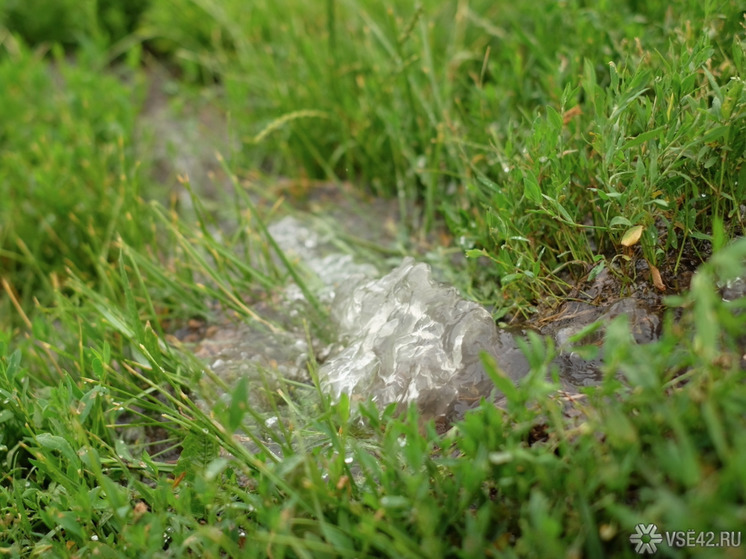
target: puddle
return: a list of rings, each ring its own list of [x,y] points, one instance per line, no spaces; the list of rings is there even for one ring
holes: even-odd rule
[[[597,277],[590,281],[579,283],[572,294],[552,312],[546,309],[529,323],[543,335],[552,338],[560,352],[555,362],[559,369],[563,389],[571,393],[582,387],[600,383],[602,379],[601,366],[603,356],[601,352],[595,360],[585,360],[573,351],[571,339],[587,327],[598,321],[602,326],[576,343],[580,345],[601,345],[605,331],[605,325],[621,315],[626,315],[632,336],[637,343],[650,343],[660,336],[662,306],[661,295],[653,292],[651,287],[643,282],[625,286],[608,269],[604,269]]]
[[[730,302],[746,296],[746,277],[738,277],[734,279],[726,282],[719,286],[720,294],[724,301]]]

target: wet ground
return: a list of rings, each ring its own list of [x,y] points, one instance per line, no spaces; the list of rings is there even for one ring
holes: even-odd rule
[[[579,343],[600,345],[606,323],[625,314],[637,343],[653,342],[660,333],[663,296],[687,287],[702,255],[684,254],[676,269],[662,268],[657,275],[643,259],[624,261],[625,270],[610,268],[576,282],[573,291],[561,300],[546,302],[531,320],[510,331],[498,329],[487,311],[432,278],[444,275],[424,264],[403,259],[396,201],[369,198],[351,186],[299,180],[263,185],[265,189],[298,199],[295,210],[271,224],[271,233],[286,253],[319,280],[317,296],[332,312],[332,340],[310,339],[297,316],[305,311],[302,293],[292,283],[277,300],[260,303],[254,311],[282,324],[281,309],[287,313],[283,332],[272,332],[257,323],[242,322],[224,312],[212,325],[194,320],[173,333],[214,372],[230,384],[243,375],[255,379],[265,390],[252,391],[252,404],[260,409],[269,409],[265,395],[287,380],[308,384],[308,361],[318,362],[322,386],[336,397],[343,391],[358,399],[370,397],[382,404],[416,401],[427,416],[454,421],[483,396],[489,397],[494,385],[485,373],[477,357],[482,349],[493,356],[501,370],[514,381],[525,375],[529,368],[515,338],[528,328],[552,339],[560,351],[556,361],[563,390],[570,396],[583,387],[601,381],[601,355],[585,360],[574,349],[574,336],[599,320],[601,325]],[[142,116],[142,134],[154,142],[157,178],[184,204],[189,204],[177,176],[188,175],[196,192],[211,198],[227,184],[215,161],[214,152],[232,149],[222,115],[208,104],[192,108],[171,103],[163,89],[168,75],[154,71],[150,95]]]

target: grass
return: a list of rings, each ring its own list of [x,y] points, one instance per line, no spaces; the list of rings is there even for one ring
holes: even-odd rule
[[[402,213],[413,229],[433,227],[437,214],[444,215],[455,238],[474,256],[486,253],[492,262],[484,275],[472,270],[483,281],[496,279],[514,300],[535,298],[550,283],[562,286],[554,271],[620,251],[625,233],[636,226],[644,228],[640,242],[645,258],[656,267],[692,238],[708,238],[713,217],[728,219],[729,235],[744,230],[738,207],[743,197],[742,92],[743,53],[741,12],[728,2],[681,2],[667,11],[651,6],[636,13],[630,4],[591,10],[576,2],[546,2],[539,18],[534,8],[482,2],[427,2],[384,10],[359,2],[327,2],[327,12],[310,7],[286,13],[271,3],[253,3],[251,10],[204,1],[193,5],[213,27],[213,40],[198,42],[194,32],[174,43],[186,65],[195,62],[224,82],[227,108],[235,116],[251,110],[251,118],[234,120],[249,166],[261,160],[268,169],[293,175],[301,173],[330,179],[353,178],[379,194],[395,194],[402,202]],[[163,6],[150,17],[180,21],[175,9]]]
[[[40,6],[4,0],[0,6],[0,155],[0,554],[15,557],[349,556],[448,557],[636,556],[629,539],[637,524],[655,523],[661,530],[741,532],[746,516],[744,424],[744,300],[722,301],[715,286],[744,274],[745,149],[744,18],[735,1],[514,3],[481,1],[400,3],[389,8],[362,0],[333,0],[317,5],[199,0],[152,1],[140,11],[122,2],[55,3],[66,32],[50,36]],[[687,290],[669,296],[660,340],[635,346],[623,316],[608,325],[603,343],[603,382],[584,389],[572,419],[563,414],[550,341],[528,336],[525,351],[533,369],[517,388],[487,363],[491,376],[508,399],[505,410],[484,403],[444,436],[415,414],[331,402],[312,385],[224,385],[168,334],[194,316],[216,320],[216,305],[270,330],[284,327],[256,315],[251,302],[270,299],[291,277],[304,288],[309,279],[279,252],[263,226],[268,215],[244,190],[258,169],[267,176],[353,181],[377,196],[397,196],[403,225],[414,238],[445,227],[448,241],[469,256],[466,269],[449,272],[466,294],[505,313],[531,314],[538,300],[562,296],[574,280],[607,267],[631,276],[640,258],[669,282],[682,270],[684,255],[699,254],[704,262]],[[234,183],[224,202],[236,226],[218,237],[214,217],[195,193],[191,213],[165,206],[136,124],[147,86],[144,67],[156,55],[179,74],[181,96],[196,88],[214,88],[241,147],[224,155],[224,169]],[[316,301],[301,324],[311,337],[323,334],[325,308]],[[664,556],[722,556],[723,549],[660,547]],[[247,404],[255,392],[264,392],[268,411]],[[578,351],[590,356],[599,348],[578,341]]]

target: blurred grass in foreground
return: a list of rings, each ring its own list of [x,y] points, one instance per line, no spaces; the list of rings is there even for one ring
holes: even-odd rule
[[[471,295],[482,300],[497,299],[518,310],[600,265],[622,264],[621,274],[634,273],[623,264],[630,256],[641,257],[673,278],[686,247],[706,255],[713,218],[723,219],[729,236],[743,235],[746,179],[744,118],[746,105],[743,14],[735,1],[630,2],[606,3],[593,9],[578,1],[527,3],[473,1],[398,3],[394,8],[357,0],[328,0],[322,4],[286,6],[264,0],[250,3],[184,0],[150,3],[137,20],[136,31],[112,49],[137,61],[141,42],[179,67],[185,80],[220,83],[233,134],[242,140],[242,149],[231,158],[236,168],[312,178],[347,179],[376,193],[398,196],[405,224],[418,233],[444,218],[455,243],[470,255]],[[90,9],[79,12],[86,49],[104,41],[102,18]]]
[[[364,428],[346,399],[333,406],[323,396],[315,407],[302,406],[292,393],[316,391],[315,387],[284,387],[265,396],[289,414],[290,423],[271,426],[247,406],[248,391],[261,389],[242,381],[207,408],[196,405],[203,365],[172,347],[160,331],[156,306],[171,296],[199,307],[207,294],[230,307],[234,292],[246,292],[256,280],[236,272],[224,242],[187,232],[175,221],[169,235],[191,247],[165,276],[157,259],[123,245],[119,264],[110,267],[106,278],[117,297],[105,297],[74,277],[68,284],[70,295],[55,294],[56,303],[35,316],[33,335],[25,342],[4,333],[0,342],[0,455],[5,471],[0,487],[4,553],[13,554],[136,556],[342,556],[453,557],[565,555],[635,556],[628,539],[636,524],[654,522],[663,530],[739,531],[743,523],[746,489],[741,438],[745,397],[740,340],[745,327],[744,300],[721,302],[713,284],[744,273],[745,241],[726,246],[698,273],[691,292],[670,303],[690,310],[679,324],[667,319],[661,340],[645,346],[635,345],[623,316],[610,325],[604,344],[604,381],[577,398],[575,419],[566,419],[556,381],[546,380],[555,348],[535,336],[529,336],[526,350],[533,370],[521,385],[512,389],[495,369],[490,372],[509,398],[505,411],[485,402],[444,438],[412,412],[395,418],[393,406],[383,411],[363,406]],[[178,279],[208,274],[213,267],[225,270],[227,283],[216,277],[202,284]],[[268,439],[280,444],[282,458],[265,443]],[[132,430],[161,435],[132,439]],[[182,450],[177,462],[170,461],[174,447]],[[257,450],[250,452],[243,442],[250,440]],[[200,260],[203,250],[213,264]]]

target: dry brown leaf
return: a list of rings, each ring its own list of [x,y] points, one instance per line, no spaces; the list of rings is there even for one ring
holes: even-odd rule
[[[649,264],[651,272],[653,283],[656,288],[661,291],[665,291],[666,287],[662,280],[661,274],[657,267],[653,266],[654,265]]]
[[[566,125],[574,118],[582,114],[582,110],[579,105],[571,108],[564,112],[562,116],[563,118],[563,124]]]

